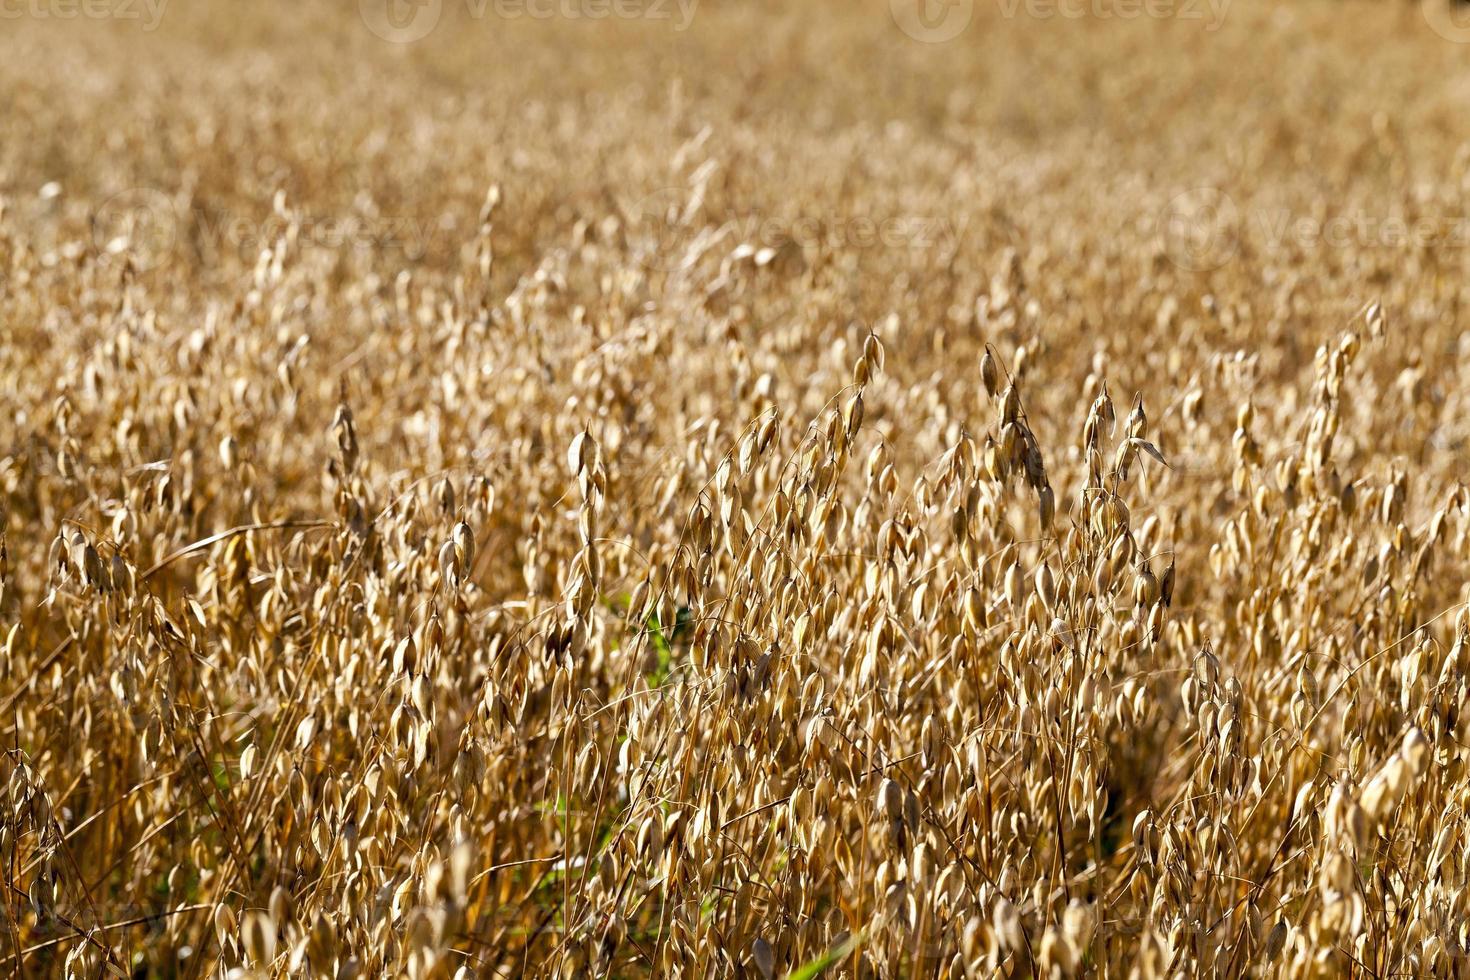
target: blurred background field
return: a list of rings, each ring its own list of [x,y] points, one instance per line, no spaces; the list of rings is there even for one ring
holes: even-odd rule
[[[1088,0],[922,0],[799,3],[558,0],[556,5],[402,3],[0,0],[0,742],[6,786],[0,967],[24,976],[942,976],[1449,975],[1466,967],[1465,587],[1470,27],[1432,3]]]

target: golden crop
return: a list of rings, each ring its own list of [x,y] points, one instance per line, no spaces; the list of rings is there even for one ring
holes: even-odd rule
[[[1441,976],[1470,974],[1470,755],[1461,733],[1470,690],[1470,497],[1463,483],[1470,420],[1470,149],[1464,125],[1470,66],[1453,12],[1435,4],[1170,0],[801,0],[366,0],[362,1],[0,0],[0,968],[20,977],[948,977]]]

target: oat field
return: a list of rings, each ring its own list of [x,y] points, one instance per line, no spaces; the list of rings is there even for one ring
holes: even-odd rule
[[[1470,975],[1470,488],[1470,21],[1437,0],[361,0],[0,0],[0,970],[19,978],[454,978],[1441,977]]]

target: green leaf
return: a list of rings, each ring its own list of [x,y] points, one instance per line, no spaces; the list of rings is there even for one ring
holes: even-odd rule
[[[650,677],[650,685],[655,688],[661,687],[667,679],[671,671],[672,661],[672,651],[656,613],[649,616],[645,625],[651,636],[658,659],[658,667]]]
[[[787,976],[787,980],[812,980],[830,967],[835,965],[848,956],[857,944],[858,938],[854,936],[837,945],[822,956],[790,972]]]

